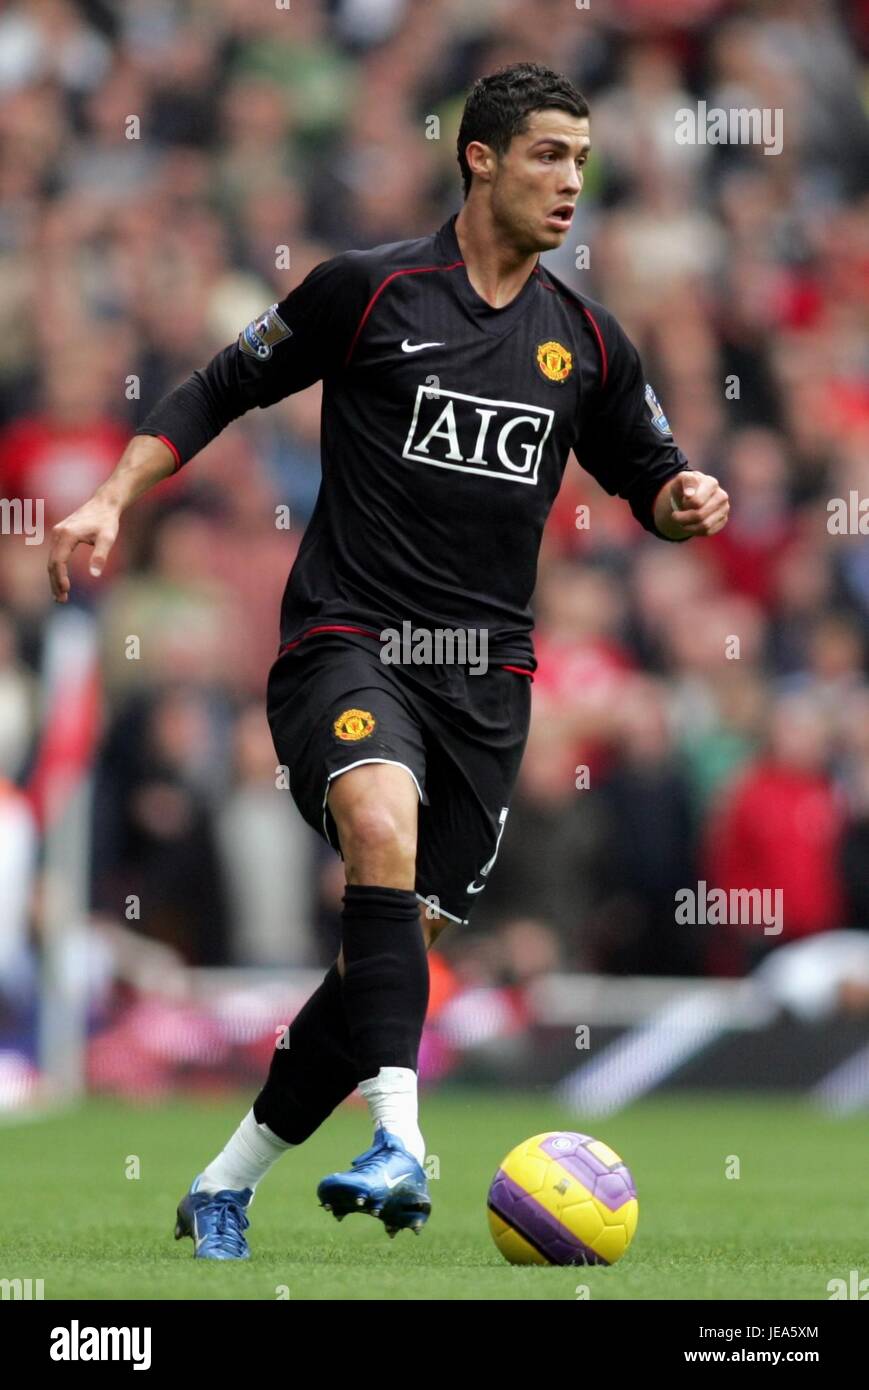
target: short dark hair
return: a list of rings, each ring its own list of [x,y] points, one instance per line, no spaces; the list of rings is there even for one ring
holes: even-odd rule
[[[539,110],[555,107],[580,118],[589,116],[588,102],[568,79],[549,68],[538,63],[524,62],[504,67],[476,81],[468,96],[463,111],[457,142],[457,156],[463,179],[465,198],[470,190],[472,177],[465,153],[469,142],[479,141],[493,148],[499,156],[506,152],[514,136],[526,132],[528,116]]]

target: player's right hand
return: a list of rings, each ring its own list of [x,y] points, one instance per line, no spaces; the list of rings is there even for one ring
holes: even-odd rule
[[[71,586],[68,571],[68,563],[75,548],[82,543],[94,546],[89,569],[92,575],[99,576],[117,536],[120,522],[120,511],[117,506],[96,495],[86,503],[52,528],[48,567],[52,593],[55,602],[66,603]]]

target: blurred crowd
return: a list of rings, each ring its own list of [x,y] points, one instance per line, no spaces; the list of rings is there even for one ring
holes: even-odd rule
[[[869,277],[869,138],[865,108],[868,7],[821,0],[592,0],[587,9],[563,0],[257,0],[29,0],[0,9],[0,498],[44,499],[46,529],[91,495],[150,406],[332,253],[431,232],[461,204],[454,138],[464,97],[475,77],[512,61],[535,59],[566,73],[590,101],[594,150],[574,227],[550,269],[612,310],[635,342],[683,451],[729,490],[733,515],[721,536],[680,546],[654,540],[572,460],[545,538],[536,598],[538,662],[530,743],[494,875],[471,924],[444,948],[468,978],[520,980],[556,966],[621,973],[741,975],[778,944],[830,929],[869,929],[869,394],[865,309]],[[276,652],[279,597],[319,488],[319,386],[238,421],[180,473],[130,510],[103,580],[91,580],[81,553],[73,563],[73,597],[98,623],[104,707],[93,789],[92,912],[172,946],[193,964],[317,965],[335,952],[342,869],[280,789],[264,709],[265,679]],[[56,617],[48,593],[45,546],[0,536],[0,968],[11,968],[16,933],[38,929],[39,897],[23,881],[39,859],[28,789],[44,731],[42,692],[46,638]],[[673,895],[699,883],[782,890],[784,930],[676,925]],[[674,113],[703,99],[711,106],[782,109],[784,148],[675,143]]]

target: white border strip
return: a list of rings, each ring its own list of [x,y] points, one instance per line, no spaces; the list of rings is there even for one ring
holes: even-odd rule
[[[442,916],[461,926],[468,925],[468,919],[463,919],[453,914],[438,906],[437,910],[437,915]],[[437,894],[424,895],[416,892],[416,897],[420,902],[428,904],[430,897],[437,897]]]
[[[397,760],[393,760],[380,757],[373,757],[359,760],[328,774],[322,804],[322,814],[324,835],[328,843],[340,854],[340,847],[333,844],[328,832],[326,818],[327,802],[330,784],[336,778],[357,767],[368,764],[382,764],[398,766],[404,768],[412,778],[421,804],[423,800],[423,794],[419,782],[411,768],[407,765]]]

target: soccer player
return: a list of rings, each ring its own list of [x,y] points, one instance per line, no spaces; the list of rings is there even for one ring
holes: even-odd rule
[[[346,876],[340,955],[276,1049],[265,1084],[226,1147],[199,1174],[179,1206],[176,1236],[192,1235],[197,1258],[246,1258],[247,1211],[258,1183],[287,1149],[303,1143],[357,1085],[371,1107],[373,1146],[318,1186],[319,1201],[338,1218],[357,1210],[380,1218],[389,1233],[421,1227],[430,1211],[417,1106],[417,1060],[428,995],[427,949],[447,923],[466,923],[494,867],[527,734],[533,670],[531,601],[541,535],[571,450],[608,493],[624,498],[647,531],[671,542],[716,533],[726,524],[729,501],[716,479],[691,470],[644,375],[637,352],[610,312],[563,284],[538,262],[540,253],[560,246],[570,227],[591,145],[587,102],[567,79],[542,66],[523,62],[476,82],[464,107],[458,141],[465,205],[432,235],[328,259],[153,409],[94,498],[54,528],[50,566],[54,597],[67,601],[69,556],[80,542],[94,546],[90,572],[100,574],[126,507],[149,487],[183,466],[237,416],[323,380],[321,489],[284,594],[279,654],[268,679],[268,715],[279,760],[289,768],[292,794],[306,820],[342,855]],[[477,654],[474,662],[444,659],[439,640]]]

